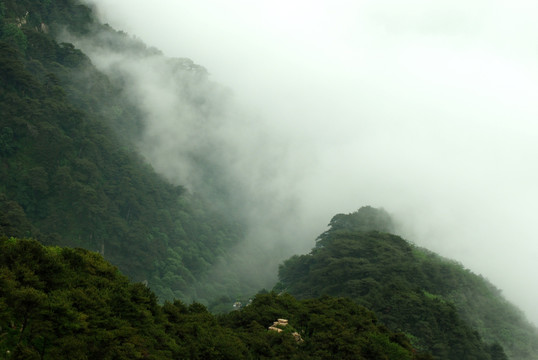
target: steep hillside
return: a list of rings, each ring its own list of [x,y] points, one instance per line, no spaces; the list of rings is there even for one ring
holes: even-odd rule
[[[376,230],[386,231],[391,228],[390,218],[385,212],[365,206],[354,213],[336,215],[330,222],[330,229],[318,237],[315,248],[307,255],[295,256],[284,262],[279,271],[280,288],[299,298],[314,298],[324,294],[348,297],[376,312],[382,322],[391,328],[405,332],[417,347],[430,351],[440,359],[451,359],[482,358],[487,351],[489,344],[501,344],[512,359],[536,359],[538,352],[538,336],[536,331],[516,308],[503,299],[498,290],[486,280],[457,264],[411,244],[400,237]]]
[[[259,294],[247,308],[218,318],[210,314],[203,305],[196,303],[187,306],[179,301],[158,305],[154,294],[145,285],[131,283],[99,255],[85,250],[42,246],[37,241],[2,237],[0,241],[0,357],[19,359],[204,359],[262,359],[275,358],[298,359],[390,359],[394,360],[431,359],[427,354],[417,355],[404,335],[391,332],[377,323],[375,316],[366,309],[347,300],[326,297],[318,300],[297,301],[289,295]],[[288,320],[281,331],[268,329],[279,317]]]
[[[221,300],[230,305],[235,296],[259,289],[262,276],[274,276],[255,260],[263,257],[236,255],[246,232],[247,206],[238,212],[239,203],[248,201],[248,195],[236,196],[243,184],[230,177],[229,165],[216,140],[185,135],[170,141],[190,146],[174,148],[171,156],[182,155],[184,162],[178,171],[196,191],[172,182],[162,162],[158,174],[141,155],[148,143],[142,144],[148,115],[135,101],[143,102],[145,93],[133,94],[136,83],[119,63],[111,63],[106,74],[93,65],[101,50],[111,57],[128,55],[132,64],[167,65],[162,75],[183,98],[169,110],[198,130],[218,128],[222,107],[208,98],[223,99],[222,89],[209,82],[206,70],[187,59],[168,59],[139,41],[95,21],[90,8],[73,0],[0,0],[0,234],[2,238],[0,259],[0,355],[10,350],[20,358],[258,358],[384,358],[399,359],[428,358],[430,352],[442,359],[504,359],[503,346],[514,359],[535,359],[538,348],[534,329],[527,324],[517,310],[505,302],[493,286],[459,266],[394,236],[389,215],[366,207],[353,214],[336,216],[309,255],[291,257],[280,269],[281,289],[304,299],[330,294],[354,300],[327,298],[299,301],[288,295],[261,294],[243,311],[215,318],[198,302],[188,307],[179,301],[159,307],[154,292],[161,301],[177,299],[217,304]],[[299,343],[291,336],[266,331],[271,322],[284,315],[305,341]],[[243,262],[261,274],[246,274],[253,282],[242,281],[235,267],[227,266]],[[57,39],[72,39],[98,54],[92,59],[72,44]],[[132,280],[149,285],[131,284],[95,252],[99,252]],[[32,237],[51,247],[44,248],[31,240],[19,240],[9,237]],[[265,215],[262,203],[249,219]],[[384,325],[378,324],[374,315],[362,305],[377,312]],[[279,228],[268,215],[266,223]],[[158,151],[152,161],[158,164]]]
[[[203,281],[212,265],[229,257],[227,250],[242,238],[243,230],[238,223],[199,195],[188,192],[182,187],[172,185],[160,176],[135,152],[140,114],[122,95],[122,90],[94,67],[86,55],[69,43],[58,43],[54,37],[66,29],[75,34],[88,33],[97,27],[106,28],[94,22],[89,8],[74,1],[6,1],[0,1],[0,177],[0,233],[9,236],[32,236],[47,244],[80,247],[100,252],[134,280],[148,282],[162,300],[176,298],[206,300],[221,294],[242,292],[241,284],[214,284]],[[141,51],[151,51],[138,43]]]

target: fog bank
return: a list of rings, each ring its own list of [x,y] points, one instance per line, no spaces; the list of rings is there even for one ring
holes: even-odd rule
[[[251,218],[262,217],[265,211],[272,213],[263,231],[270,231],[272,222],[295,216],[295,234],[289,238],[297,249],[308,249],[334,213],[350,212],[363,205],[382,206],[401,222],[401,231],[409,240],[460,262],[486,277],[538,324],[538,242],[535,241],[534,218],[538,212],[538,4],[532,1],[364,1],[259,2],[202,0],[196,2],[96,0],[103,21],[138,37],[172,57],[186,57],[208,69],[212,80],[228,87],[234,108],[212,115],[211,146],[223,146],[217,162],[228,161],[230,168],[244,175],[240,188],[263,189],[258,199],[250,199],[257,209]],[[152,141],[162,143],[161,136],[181,136],[183,129],[161,121]],[[153,105],[166,103],[166,92],[155,92],[155,99],[145,98],[151,108],[174,112],[178,108]],[[133,62],[141,75],[161,66]],[[165,171],[176,166],[169,158],[155,155],[153,162],[166,158]],[[190,136],[181,144],[191,150]],[[151,78],[138,83],[148,85]]]

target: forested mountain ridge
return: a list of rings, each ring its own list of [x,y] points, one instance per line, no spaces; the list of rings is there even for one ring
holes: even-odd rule
[[[472,273],[459,264],[445,259],[427,250],[418,247],[397,236],[382,231],[393,228],[390,218],[386,212],[369,207],[364,207],[348,215],[338,214],[329,222],[330,229],[319,236],[316,245],[310,254],[292,257],[282,264],[279,271],[280,283],[277,287],[299,298],[315,298],[324,294],[348,297],[374,311],[382,322],[390,328],[405,332],[412,340],[414,345],[431,352],[437,357],[443,359],[481,358],[485,352],[481,339],[490,344],[500,343],[512,359],[536,359],[538,355],[538,332],[525,318],[521,312],[503,298],[498,290],[485,279]]]
[[[203,305],[196,303],[186,306],[180,300],[160,306],[154,294],[144,285],[130,282],[98,254],[86,250],[43,246],[34,240],[0,237],[0,358],[29,360],[38,359],[211,359],[372,359],[412,360],[431,359],[428,354],[417,353],[403,334],[391,332],[378,323],[372,312],[345,299],[325,297],[321,299],[298,301],[288,295],[258,294],[249,306],[229,314],[217,317],[209,313]],[[284,318],[290,322],[279,332],[267,328],[279,318]]]
[[[162,179],[139,153],[143,114],[124,93],[130,85],[128,76],[113,77],[97,70],[92,59],[75,46],[57,39],[86,38],[113,49],[120,45],[138,59],[156,58],[157,50],[95,21],[90,8],[73,0],[0,0],[0,235],[2,239],[0,314],[0,350],[18,349],[22,357],[83,358],[85,353],[98,358],[187,358],[357,358],[427,358],[430,351],[440,358],[504,359],[500,342],[515,359],[533,359],[536,348],[531,328],[520,325],[521,314],[499,302],[495,288],[474,278],[466,279],[461,269],[422,249],[411,246],[394,235],[388,214],[369,209],[354,215],[337,215],[310,255],[296,256],[285,263],[280,272],[284,289],[300,297],[320,296],[326,293],[346,296],[376,311],[387,328],[405,331],[407,335],[397,334],[378,324],[373,314],[350,300],[329,298],[299,302],[285,294],[259,295],[248,308],[221,318],[212,316],[199,303],[188,307],[179,302],[159,307],[154,294],[140,284],[131,284],[95,253],[69,247],[80,247],[101,253],[132,280],[146,282],[161,301],[176,299],[209,303],[219,297],[229,306],[235,296],[253,290],[253,285],[239,281],[236,273],[224,267],[217,278],[207,272],[216,264],[233,262],[233,247],[244,238],[245,228],[230,206],[231,202],[222,183],[224,163],[201,157],[195,151],[187,154],[195,176],[207,180],[197,193]],[[202,89],[214,91],[203,68],[186,59],[161,59],[176,69],[177,80],[187,100],[181,104],[200,112],[203,119],[220,110],[199,94]],[[277,316],[288,316],[297,330],[304,330],[306,345],[297,347],[292,337],[280,337],[266,331]],[[13,237],[34,237],[44,244],[64,247],[43,248],[29,240],[9,239]],[[371,257],[354,258],[364,250]],[[485,342],[472,331],[477,328]],[[417,317],[417,307],[426,311]],[[34,325],[24,328],[30,318]],[[99,307],[104,313],[93,313]]]
[[[161,299],[205,299],[223,291],[204,287],[202,280],[210,266],[226,256],[227,249],[239,241],[243,230],[237,222],[220,214],[202,198],[164,180],[135,152],[139,113],[129,105],[119,89],[94,67],[88,57],[69,43],[56,43],[54,35],[66,30],[78,34],[88,33],[94,26],[103,27],[94,22],[89,8],[74,1],[5,1],[0,1],[0,131],[1,136],[0,199],[0,233],[10,236],[32,236],[47,244],[80,247],[101,252],[135,281],[148,281]],[[229,286],[228,291],[240,291]]]

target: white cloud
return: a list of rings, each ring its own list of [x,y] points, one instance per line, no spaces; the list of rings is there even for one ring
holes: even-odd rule
[[[306,234],[320,233],[333,214],[353,211],[363,205],[382,206],[400,217],[410,240],[460,261],[491,280],[537,324],[538,268],[534,218],[537,214],[538,186],[538,141],[538,101],[538,3],[531,1],[428,1],[424,0],[292,1],[276,0],[269,2],[202,0],[198,1],[97,0],[103,19],[164,51],[169,56],[188,57],[207,68],[214,79],[232,88],[239,102],[261,116],[257,119],[269,138],[286,145],[286,165],[281,168],[272,189],[301,199],[300,215]],[[254,143],[241,146],[251,160],[260,150]],[[313,238],[305,238],[305,248],[313,243]]]

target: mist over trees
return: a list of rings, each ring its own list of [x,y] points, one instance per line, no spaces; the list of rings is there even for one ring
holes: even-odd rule
[[[293,167],[286,159],[288,148],[256,127],[255,120],[235,106],[230,90],[212,81],[206,69],[185,58],[170,59],[135,38],[96,21],[91,8],[76,1],[0,0],[0,355],[10,351],[14,358],[234,358],[304,358],[429,359],[432,355],[452,359],[506,359],[505,352],[515,359],[535,359],[537,330],[528,324],[521,313],[501,297],[497,288],[458,265],[392,235],[398,227],[386,211],[366,206],[351,214],[336,214],[310,254],[294,256],[280,265],[280,282],[271,293],[258,294],[249,306],[228,314],[231,305],[275,284],[279,262],[301,249],[305,241],[296,198],[290,197],[296,187],[280,175],[280,168]],[[290,319],[290,327],[281,333],[268,331],[268,326],[282,316]],[[275,151],[249,151],[258,147]],[[213,316],[207,309],[224,313]],[[296,331],[304,342],[291,335]]]
[[[405,237],[446,256],[457,259],[494,282],[538,324],[538,312],[535,306],[538,290],[518,285],[532,282],[538,270],[534,257],[537,251],[533,215],[537,212],[535,179],[537,171],[531,155],[537,152],[537,128],[538,60],[534,45],[538,32],[538,8],[532,0],[500,2],[452,0],[370,1],[320,1],[308,4],[278,0],[266,2],[203,0],[192,2],[165,0],[145,2],[95,0],[101,20],[140,37],[170,56],[189,57],[207,68],[212,78],[232,88],[238,98],[261,114],[259,122],[269,124],[268,137],[273,133],[292,148],[287,157],[304,173],[279,186],[301,199],[298,206],[306,227],[312,228],[339,212],[350,212],[365,204],[386,207],[405,227]],[[324,230],[320,227],[301,237],[304,252],[308,250],[310,239]]]
[[[235,217],[223,215],[218,206],[179,185],[172,185],[157,174],[136,151],[136,136],[140,134],[140,112],[123,97],[120,89],[94,67],[87,56],[69,43],[57,43],[40,27],[41,21],[52,19],[47,25],[50,32],[62,32],[66,27],[75,33],[87,33],[94,24],[87,15],[88,9],[69,3],[51,3],[44,9],[27,8],[33,11],[42,11],[40,19],[29,16],[26,23],[17,28],[28,44],[25,49],[12,42],[9,31],[1,36],[8,41],[1,44],[2,83],[1,88],[2,167],[0,171],[2,182],[2,232],[7,235],[36,237],[46,244],[81,247],[100,252],[136,281],[148,281],[162,299],[210,299],[218,294],[242,293],[241,285],[219,284],[220,289],[204,288],[201,280],[212,266],[222,261],[230,248],[244,237],[244,230]],[[6,2],[5,22],[9,24],[25,14],[20,3]],[[82,14],[66,14],[77,10]]]
[[[390,328],[402,331],[411,339],[414,346],[432,353],[436,358],[449,359],[479,358],[489,351],[488,346],[502,345],[510,357],[516,359],[536,359],[538,352],[538,333],[521,312],[503,298],[499,290],[482,277],[474,274],[460,264],[443,258],[436,254],[412,244],[398,236],[387,233],[387,229],[392,228],[392,220],[385,211],[364,206],[354,213],[335,215],[329,223],[330,228],[316,239],[316,245],[309,254],[291,257],[280,266],[278,288],[300,298],[316,298],[325,294],[333,296],[348,297],[378,314],[380,321]]]

